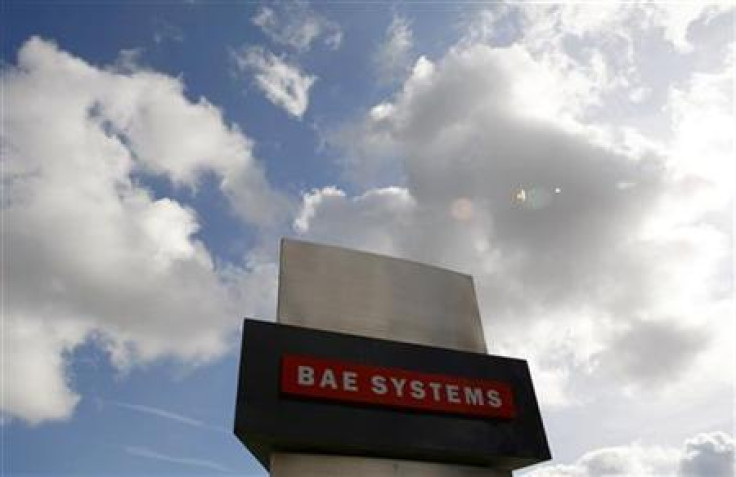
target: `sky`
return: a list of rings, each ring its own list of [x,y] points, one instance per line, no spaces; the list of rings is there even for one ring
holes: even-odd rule
[[[473,275],[490,353],[528,359],[554,460],[514,473],[533,477],[620,475],[730,476],[734,474],[734,291],[733,278],[734,78],[736,15],[730,3],[585,2],[568,4],[481,2],[217,2],[23,1],[2,2],[2,126],[2,332],[1,417],[3,475],[267,475],[232,434],[241,318],[275,319],[279,238],[290,237],[411,259]]]

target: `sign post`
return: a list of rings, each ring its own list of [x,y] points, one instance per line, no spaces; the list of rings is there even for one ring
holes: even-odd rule
[[[277,324],[249,320],[245,321],[235,427],[236,434],[274,477],[314,475],[371,475],[508,476],[512,470],[551,458],[528,368],[522,360],[487,355],[471,277],[422,264],[338,248],[288,240],[282,240]]]

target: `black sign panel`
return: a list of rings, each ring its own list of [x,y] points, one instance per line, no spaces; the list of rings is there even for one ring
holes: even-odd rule
[[[340,454],[410,459],[514,469],[534,464],[551,458],[527,364],[522,360],[402,343],[245,319],[234,432],[265,467],[269,466],[272,451]]]

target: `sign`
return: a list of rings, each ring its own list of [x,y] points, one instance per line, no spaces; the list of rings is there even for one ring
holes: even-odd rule
[[[414,410],[447,413],[485,418],[513,418],[516,413],[510,386],[506,383],[482,379],[419,372],[396,368],[370,366],[342,361],[321,359],[307,356],[284,355],[281,364],[281,393],[288,395],[323,400],[410,409]]]
[[[511,470],[548,460],[550,454],[527,364],[522,360],[312,329],[245,319],[235,421],[235,434],[267,469],[273,452],[321,453],[453,463]]]

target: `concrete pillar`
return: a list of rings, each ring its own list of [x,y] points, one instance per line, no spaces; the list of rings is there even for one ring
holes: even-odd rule
[[[383,476],[392,477],[507,477],[512,475],[508,472],[478,467],[465,466],[453,464],[444,464],[379,458],[285,453],[274,453],[271,459],[271,475],[279,477],[290,477],[294,476],[309,477],[331,477],[364,476],[379,477]]]

